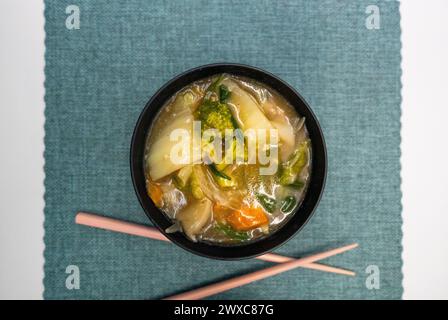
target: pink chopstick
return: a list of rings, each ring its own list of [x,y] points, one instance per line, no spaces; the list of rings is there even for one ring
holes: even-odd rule
[[[75,218],[75,222],[78,224],[103,229],[138,236],[149,238],[157,240],[170,242],[167,238],[155,228],[106,217],[84,212],[79,212]],[[310,262],[300,265],[299,267],[317,270],[332,273],[351,276],[356,274],[352,271],[333,267],[316,263]],[[296,259],[272,253],[268,253],[255,258],[260,260],[277,263],[283,263],[291,261],[296,261]]]
[[[193,300],[205,298],[228,290],[248,284],[252,282],[276,275],[283,272],[291,270],[295,268],[300,267],[318,260],[320,260],[355,248],[359,245],[355,243],[350,245],[323,252],[306,257],[276,265],[272,267],[267,268],[230,279],[226,280],[206,286],[190,291],[165,298],[165,300]]]

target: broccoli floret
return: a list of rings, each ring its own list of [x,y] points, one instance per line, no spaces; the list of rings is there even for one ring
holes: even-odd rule
[[[225,130],[229,129],[233,130],[239,128],[227,104],[226,103],[231,94],[231,93],[224,84],[219,84],[224,76],[221,76],[211,84],[207,89],[201,104],[194,113],[195,119],[201,121],[201,128],[202,132],[209,129],[215,129],[219,131],[222,136],[221,139],[224,139],[225,135]],[[223,170],[227,165],[223,161],[217,165]],[[230,186],[225,180],[225,186]],[[213,159],[213,155],[211,155],[211,159]],[[209,141],[212,142],[213,138]]]
[[[230,110],[226,103],[227,99],[229,98],[231,93],[226,86],[220,83],[223,79],[223,75],[221,75],[210,84],[206,91],[203,101],[194,114],[196,119],[202,121],[202,130],[213,129],[218,129],[224,137],[225,129],[236,129],[237,127]]]
[[[205,100],[198,108],[195,113],[195,118],[201,121],[202,125],[202,130],[205,130],[213,128],[219,130],[224,137],[225,129],[235,129],[232,113],[227,105],[218,101]]]

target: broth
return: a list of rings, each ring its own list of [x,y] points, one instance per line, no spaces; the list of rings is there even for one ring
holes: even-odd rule
[[[190,240],[225,245],[233,245],[249,243],[273,233],[289,220],[304,198],[311,175],[311,147],[305,121],[285,99],[273,89],[254,80],[227,74],[223,74],[194,82],[177,92],[161,109],[150,128],[145,147],[145,173],[148,195],[174,224],[166,232],[183,232]]]

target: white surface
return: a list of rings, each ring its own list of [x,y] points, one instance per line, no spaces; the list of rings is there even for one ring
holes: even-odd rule
[[[44,103],[44,34],[43,3],[36,1],[1,0],[0,5],[0,144],[1,151],[0,166],[0,298],[19,298],[38,299],[42,297],[43,257],[43,181],[44,175],[43,171]]]
[[[448,45],[447,41],[448,21],[448,0],[405,0],[401,4],[403,40],[403,76],[402,161],[404,236],[404,298],[448,298],[448,175],[446,169],[448,162],[447,144],[445,139],[448,135]],[[43,5],[41,1],[17,0],[1,0],[0,5],[0,143],[2,154],[0,161],[0,284],[0,298],[42,298],[43,259],[43,166],[44,54]],[[375,4],[381,5],[381,1],[371,0]]]
[[[446,168],[448,164],[448,86],[448,0],[429,1],[407,0],[402,2],[402,27],[403,55],[402,154],[402,177],[404,232],[404,298],[441,298],[448,299],[448,172]]]

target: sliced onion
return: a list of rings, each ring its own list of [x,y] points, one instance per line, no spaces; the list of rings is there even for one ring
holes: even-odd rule
[[[220,204],[220,205],[228,207],[234,209],[239,209],[242,203],[243,193],[239,190],[222,190],[216,183],[213,177],[209,171],[202,165],[195,165],[193,168],[195,174],[199,181],[202,190],[205,196],[211,200]]]
[[[165,229],[165,232],[168,233],[173,233],[177,232],[182,231],[182,229],[180,223],[176,221],[174,224],[169,227]]]

